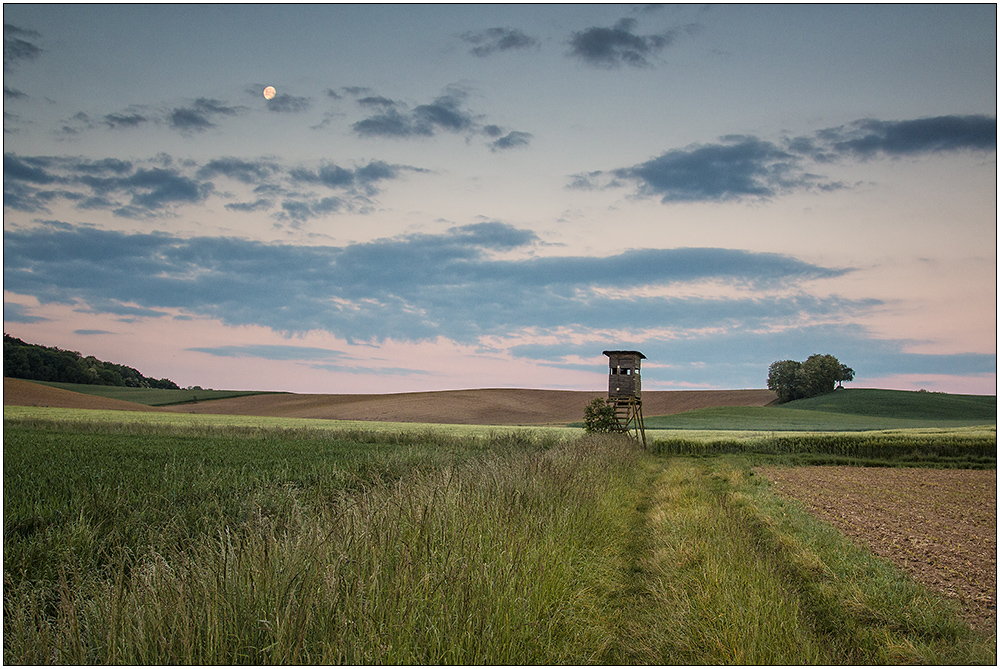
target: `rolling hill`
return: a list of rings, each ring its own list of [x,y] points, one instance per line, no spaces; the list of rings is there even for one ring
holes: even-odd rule
[[[564,424],[582,420],[584,409],[593,398],[606,396],[603,391],[575,391],[524,389],[472,389],[462,390],[389,394],[265,394],[236,397],[161,407],[156,410],[175,412],[405,422],[513,425]],[[648,414],[672,414],[708,407],[764,406],[776,398],[770,390],[743,390],[671,391],[647,391],[643,393],[644,411]],[[153,410],[151,406],[55,388],[22,380],[4,378],[4,404],[80,408],[124,408],[128,404],[131,410]],[[100,386],[88,386],[80,390],[100,393]]]

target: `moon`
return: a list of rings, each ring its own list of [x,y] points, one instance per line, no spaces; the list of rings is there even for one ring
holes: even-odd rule
[[[272,86],[267,86],[263,91],[263,95],[265,99],[270,100],[275,97],[276,93],[276,89]]]

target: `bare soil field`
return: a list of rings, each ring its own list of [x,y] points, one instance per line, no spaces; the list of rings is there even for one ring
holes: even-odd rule
[[[112,410],[137,411],[158,411],[158,409],[141,404],[90,395],[52,387],[20,379],[4,377],[3,382],[4,405]]]
[[[522,389],[475,389],[464,390],[373,395],[357,394],[306,395],[292,394],[251,396],[167,407],[171,411],[183,412],[381,421],[493,425],[538,425],[582,422],[585,408],[593,398],[607,396],[601,392]],[[643,411],[646,416],[676,413],[697,408],[724,406],[764,406],[776,398],[770,390],[721,391],[648,391],[643,393]]]
[[[997,634],[997,471],[976,470],[861,468],[831,466],[811,466],[791,468],[757,468],[757,472],[771,480],[780,494],[800,501],[815,514],[882,557],[891,561],[930,588],[954,600],[971,626],[992,637]]]
[[[593,398],[606,396],[603,392],[524,389],[483,389],[385,394],[270,394],[214,400],[158,408],[58,389],[23,380],[4,377],[4,405],[127,410],[352,420],[497,425],[547,425],[582,421],[585,407]],[[745,390],[671,391],[647,391],[643,393],[643,411],[646,416],[671,414],[701,408],[724,406],[764,406],[777,398],[771,390]]]
[[[482,389],[386,394],[269,394],[214,400],[157,408],[58,389],[18,379],[4,378],[4,405],[130,410],[351,420],[497,425],[531,425],[560,424],[583,421],[584,407],[594,398],[606,396],[603,392],[520,389]],[[748,390],[694,391],[648,391],[643,393],[643,411],[646,416],[672,414],[694,409],[721,406],[764,406],[777,398],[771,390]]]

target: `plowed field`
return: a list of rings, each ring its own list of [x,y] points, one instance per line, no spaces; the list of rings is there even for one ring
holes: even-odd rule
[[[905,469],[812,466],[791,468],[761,468],[756,470],[772,481],[780,494],[801,501],[817,516],[831,523],[844,533],[867,546],[876,554],[891,561],[930,588],[954,600],[972,627],[992,636],[997,632],[997,471],[975,470]]]
[[[291,394],[250,396],[168,407],[169,410],[183,412],[356,420],[497,425],[563,424],[582,421],[585,407],[593,398],[606,396],[600,392],[518,389],[474,389],[464,390],[373,395],[303,395]],[[764,406],[776,398],[770,390],[736,390],[732,391],[643,391],[643,411],[645,415],[659,415],[682,412],[690,409],[723,406]]]
[[[50,407],[134,411],[156,411],[160,410],[145,405],[75,392],[18,379],[4,377],[3,382],[4,405]]]
[[[355,420],[496,425],[527,425],[560,424],[582,421],[585,407],[593,398],[606,396],[601,392],[518,389],[475,389],[465,390],[387,394],[268,394],[216,400],[160,408],[172,412]],[[717,391],[647,391],[643,393],[643,411],[646,416],[672,414],[694,409],[723,406],[764,406],[776,398],[770,390],[721,390]],[[17,379],[4,378],[4,405],[131,410],[157,410],[143,405],[101,398],[54,388]]]

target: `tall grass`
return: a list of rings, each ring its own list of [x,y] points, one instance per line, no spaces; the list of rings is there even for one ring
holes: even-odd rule
[[[995,650],[961,623],[945,603],[794,505],[777,499],[738,454],[696,459],[650,454],[620,435],[563,440],[553,431],[482,431],[459,436],[423,431],[383,432],[170,424],[4,420],[4,663],[16,664],[419,664],[758,663],[762,664],[995,663]]]
[[[995,468],[997,453],[996,430],[991,425],[974,429],[874,431],[870,432],[802,433],[795,434],[767,433],[731,437],[719,432],[706,437],[682,436],[653,440],[652,451],[662,454],[683,455],[754,454],[779,457],[789,462],[817,464],[826,463],[868,465],[899,465],[974,468]]]
[[[500,433],[472,448],[446,440],[404,443],[341,441],[275,434],[108,434],[53,430],[44,433],[8,424],[5,436],[4,660],[11,663],[194,664],[338,663],[357,664],[522,663],[589,662],[606,631],[580,622],[593,607],[593,584],[616,565],[624,506],[632,498],[629,475],[640,454],[628,440],[589,439],[560,444]]]

